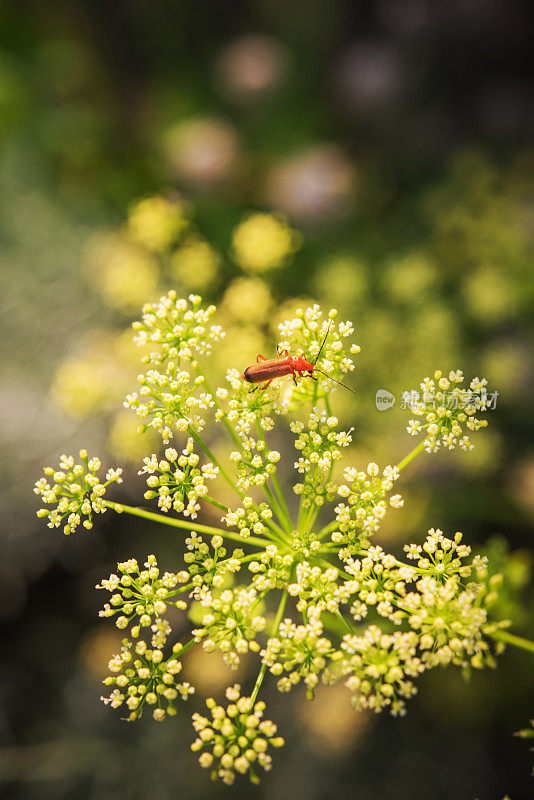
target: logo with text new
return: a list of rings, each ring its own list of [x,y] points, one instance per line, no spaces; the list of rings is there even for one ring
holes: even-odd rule
[[[395,395],[388,391],[384,389],[380,389],[376,391],[375,402],[377,410],[381,411],[385,411],[392,408],[395,405],[396,399]]]

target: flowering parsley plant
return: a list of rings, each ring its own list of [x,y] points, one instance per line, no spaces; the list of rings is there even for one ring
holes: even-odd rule
[[[121,650],[110,658],[104,702],[135,720],[148,711],[157,722],[174,715],[195,691],[191,675],[182,675],[182,656],[194,647],[218,653],[234,669],[246,653],[257,659],[257,680],[248,690],[231,684],[220,702],[207,697],[205,713],[193,713],[194,744],[201,765],[229,785],[240,773],[257,782],[259,770],[271,769],[273,749],[283,744],[275,723],[264,717],[265,702],[259,698],[265,677],[272,675],[281,693],[302,685],[310,701],[318,684],[342,681],[349,689],[353,708],[403,715],[422,672],[453,664],[465,669],[493,666],[506,641],[525,647],[530,644],[506,631],[508,623],[489,615],[501,576],[491,575],[485,558],[472,553],[459,532],[448,534],[432,527],[422,544],[406,544],[401,559],[372,542],[385,516],[404,506],[398,488],[401,472],[419,453],[473,446],[467,435],[486,425],[486,382],[475,378],[464,392],[461,371],[425,379],[420,388],[434,397],[412,407],[418,419],[409,422],[408,431],[422,440],[399,464],[345,463],[354,430],[342,430],[332,408],[338,388],[327,376],[346,382],[360,348],[351,341],[354,326],[313,305],[280,325],[279,349],[314,359],[319,353],[317,380],[278,378],[267,388],[251,388],[236,369],[228,369],[223,386],[210,383],[210,356],[225,333],[215,320],[215,306],[203,307],[199,296],[180,299],[173,290],[156,302],[144,306],[141,320],[133,325],[142,365],[137,390],[128,394],[124,405],[139,417],[140,433],[151,428],[162,438],[162,452],[147,454],[138,470],[148,483],[145,498],[155,510],[127,506],[104,497],[111,484],[121,482],[121,469],[109,469],[102,480],[100,460],[80,451],[80,464],[71,456],[62,456],[58,468],[47,467],[34,489],[46,505],[37,512],[53,528],[61,527],[66,534],[93,524],[93,513],[112,511],[148,518],[184,530],[184,562],[160,568],[153,554],[142,565],[132,558],[117,565],[117,570],[96,587],[107,594],[100,615],[111,619],[124,634]],[[294,462],[293,500],[283,492],[277,470],[283,461]],[[188,639],[177,642],[170,623],[178,611],[188,617]],[[227,437],[226,457],[217,457],[208,445],[217,429]],[[273,447],[274,427],[285,425],[288,447],[282,453]],[[221,520],[217,527],[195,521],[210,504]],[[445,394],[455,402],[440,403]]]

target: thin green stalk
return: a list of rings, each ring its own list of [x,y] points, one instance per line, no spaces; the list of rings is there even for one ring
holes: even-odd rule
[[[303,508],[303,502],[305,495],[303,490],[301,497],[301,503],[299,509],[298,529],[303,535],[307,532],[309,527],[309,523],[312,517],[316,507],[313,503],[307,508]],[[313,469],[313,473],[311,483],[313,486],[317,473],[317,466],[315,465]]]
[[[208,496],[204,496],[202,499],[223,511],[227,513],[229,510],[227,506],[212,498]]]
[[[152,512],[120,503],[116,503],[111,501],[104,501],[105,505],[109,508],[119,513],[122,512],[173,527],[175,527],[189,531],[195,531],[211,536],[216,535],[236,541],[242,544],[250,543],[264,549],[268,541],[258,537],[250,536],[245,539],[236,533],[222,529],[195,523],[190,521],[175,518]]]
[[[284,511],[289,530],[292,530],[292,522],[290,513],[278,480],[276,473],[271,477],[273,484],[279,503],[281,507]]]
[[[214,454],[190,426],[188,432],[210,459],[214,465],[218,467],[221,474],[226,481],[242,500],[245,495],[240,491],[226,471],[222,466]],[[284,540],[284,532],[278,525],[271,520],[265,520],[265,524],[270,528],[272,532],[278,534],[277,538]]]
[[[274,622],[272,636],[276,636],[280,625],[287,601],[288,592],[287,587],[283,592]],[[251,697],[253,704],[256,699],[266,673],[267,668],[267,664],[263,663],[256,681]]]
[[[264,491],[270,495],[271,502],[275,504],[277,508],[277,513],[283,526],[285,524],[287,532],[291,534],[292,528],[291,519],[275,472],[271,477],[277,498],[276,502],[267,485],[264,485]],[[266,448],[267,445],[264,433],[257,421],[256,426],[258,436]]]
[[[338,525],[338,520],[334,520],[334,521],[329,523],[320,530],[317,535],[317,539],[321,540],[330,533],[337,529]]]
[[[348,620],[340,613],[342,612],[337,611],[336,614],[337,618],[341,621],[353,636],[355,632]]]
[[[201,375],[204,379],[204,386],[212,397],[217,408],[223,412],[222,420],[230,436],[240,449],[242,449],[242,443],[235,431],[232,427],[227,418],[226,413],[219,402],[216,393],[212,389],[203,372],[197,369],[197,375]]]
[[[172,657],[173,658],[178,658],[182,656],[182,655],[193,647],[195,643],[197,643],[195,638],[193,638],[183,646],[179,651],[175,652],[173,652]]]
[[[299,507],[297,516],[297,520],[296,529],[301,532],[302,529],[302,523],[304,515],[306,511],[303,504],[304,494],[305,493],[301,493],[299,501]]]
[[[425,449],[425,441],[423,440],[403,459],[396,465],[398,470],[401,471],[420,453]]]
[[[287,524],[286,521],[285,516],[278,502],[271,491],[268,486],[264,484],[262,488],[263,488],[267,498],[273,507],[279,519],[282,524]],[[287,542],[287,539],[284,540]]]
[[[325,628],[334,633],[342,639],[345,634],[346,630],[345,624],[341,622],[338,618],[336,614],[324,613],[323,617]]]
[[[242,498],[243,494],[239,490],[232,479],[213,453],[198,435],[190,425],[187,430],[191,436],[206,454],[213,464],[217,466],[222,476],[234,491]]]
[[[319,552],[327,554],[335,554],[339,552],[340,547],[338,544],[331,542],[321,545]]]
[[[310,501],[311,503],[310,507],[307,510],[305,515],[303,519],[301,531],[303,534],[307,534],[312,528],[314,519],[316,514],[317,508],[314,503]]]
[[[193,589],[195,585],[194,582],[191,582],[187,584],[174,591],[170,592],[167,593],[166,597],[168,598],[173,597],[188,591],[191,589]]]
[[[491,636],[494,639],[520,648],[528,651],[534,654],[534,642],[501,629],[499,629],[487,635]]]

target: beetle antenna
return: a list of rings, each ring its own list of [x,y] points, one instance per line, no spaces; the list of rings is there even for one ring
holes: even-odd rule
[[[315,368],[315,371],[320,373],[322,374],[330,380],[346,388],[353,393],[357,393],[354,390],[345,384],[335,379],[326,373],[319,369]]]
[[[324,338],[319,351],[313,363],[315,365],[324,347],[327,338],[331,328],[332,321],[330,320],[327,331]]]

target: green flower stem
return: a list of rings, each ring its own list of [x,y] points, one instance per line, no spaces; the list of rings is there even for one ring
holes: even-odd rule
[[[207,445],[203,441],[190,425],[188,428],[188,433],[205,453],[213,464],[217,466],[222,476],[230,486],[240,497],[242,499],[243,495],[239,490],[230,476]]]
[[[425,449],[425,441],[422,441],[396,465],[398,470],[401,471],[407,466],[411,463],[411,461]]]
[[[264,484],[262,488],[263,488],[267,498],[270,503],[273,507],[281,523],[287,526],[287,522],[286,517],[281,507],[277,500],[268,486]],[[287,544],[287,537],[284,537],[284,540]],[[286,532],[290,533],[290,530]]]
[[[306,535],[310,532],[313,527],[314,522],[319,511],[318,507],[312,502],[312,503],[305,516],[302,525],[301,532]]]
[[[308,533],[312,528],[315,514],[318,513],[318,508],[313,501],[310,501],[311,505],[305,512],[299,530],[304,534]],[[315,483],[317,468],[315,470],[313,478]]]
[[[119,513],[123,512],[128,514],[146,519],[166,525],[183,529],[189,531],[196,531],[210,536],[219,535],[224,538],[231,539],[242,544],[251,543],[264,550],[267,543],[267,541],[258,537],[250,536],[245,539],[238,534],[218,528],[199,524],[189,521],[166,516],[135,507],[110,501],[104,501],[105,505],[109,508]]]
[[[501,629],[499,629],[487,635],[491,636],[494,639],[520,648],[528,651],[534,654],[534,642]]]
[[[351,625],[346,617],[344,617],[340,611],[336,612],[336,617],[339,619],[352,635],[356,634],[355,633],[355,632]]]
[[[293,527],[290,513],[288,508],[280,486],[276,473],[271,478],[279,503],[285,514],[287,524],[290,531],[291,531]]]
[[[274,622],[272,636],[276,636],[282,619],[286,604],[288,595],[287,587],[283,592]],[[255,702],[266,673],[267,668],[267,664],[263,663],[256,681],[251,697],[252,702]]]
[[[242,450],[242,443],[235,431],[232,427],[227,418],[227,414],[222,407],[218,399],[216,394],[211,387],[205,376],[204,372],[197,368],[197,375],[203,377],[203,384],[213,399],[217,408],[223,412],[223,421],[226,428],[231,437],[237,446]]]
[[[194,582],[191,582],[174,591],[170,592],[165,596],[168,598],[173,597],[188,591],[194,588],[195,586]]]
[[[334,614],[326,612],[323,615],[324,624],[326,629],[333,633],[341,639],[347,632],[346,621],[338,618],[337,614]]]
[[[327,555],[330,554],[338,554],[340,547],[338,544],[331,542],[327,542],[326,544],[322,544],[319,552]]]
[[[258,555],[257,553],[253,553],[239,559],[240,564],[248,563],[250,561],[256,560],[258,559]],[[223,562],[218,562],[221,563],[225,563]],[[244,541],[246,540],[241,540]],[[230,559],[225,559],[228,560]]]
[[[223,511],[224,511],[226,514],[229,510],[227,506],[212,498],[208,496],[204,496],[202,499]]]
[[[307,519],[306,528],[306,533],[311,534],[311,533],[323,506],[318,506],[315,504],[312,505],[311,514]],[[332,478],[333,470],[333,464],[329,470],[328,475],[326,480],[326,484],[330,483]],[[319,535],[313,538],[318,538],[321,539]],[[336,523],[337,526],[337,520]]]
[[[275,472],[271,477],[277,498],[276,500],[266,485],[263,487],[265,491],[270,497],[271,501],[276,506],[280,521],[285,527],[287,532],[291,534],[292,528],[292,524],[289,512]],[[258,422],[256,422],[256,427],[258,436],[267,449],[267,445],[265,435]]]
[[[310,523],[317,508],[313,502],[308,509],[304,508],[304,499],[305,495],[303,491],[299,509],[299,515],[297,529],[303,534],[307,533],[310,528]],[[314,466],[314,469],[312,479],[312,484],[314,484],[317,476],[317,466]]]
[[[188,642],[178,651],[174,653],[173,651],[171,658],[177,658],[181,657],[184,653],[191,649],[194,645],[197,642],[195,638],[193,638]]]
[[[237,487],[232,479],[223,467],[210,449],[202,440],[194,430],[189,425],[188,431],[192,437],[206,454],[213,464],[218,467],[221,474],[226,481],[242,500],[245,495]],[[283,530],[275,523],[271,520],[265,520],[265,524],[275,533],[282,542],[285,539]]]
[[[338,528],[338,522],[339,521],[335,520],[329,523],[320,530],[317,535],[317,539],[321,540],[329,534]]]
[[[304,496],[303,492],[300,496],[299,505],[296,528],[298,531],[302,531],[302,525],[305,512],[303,501]]]
[[[306,534],[311,534],[313,530],[314,526],[321,511],[324,506],[318,506],[313,504],[310,514],[306,522],[306,528],[305,530]],[[313,537],[315,539],[320,539],[320,537],[318,534]],[[335,549],[339,549],[339,545],[334,545]],[[331,529],[334,530],[337,524]]]

